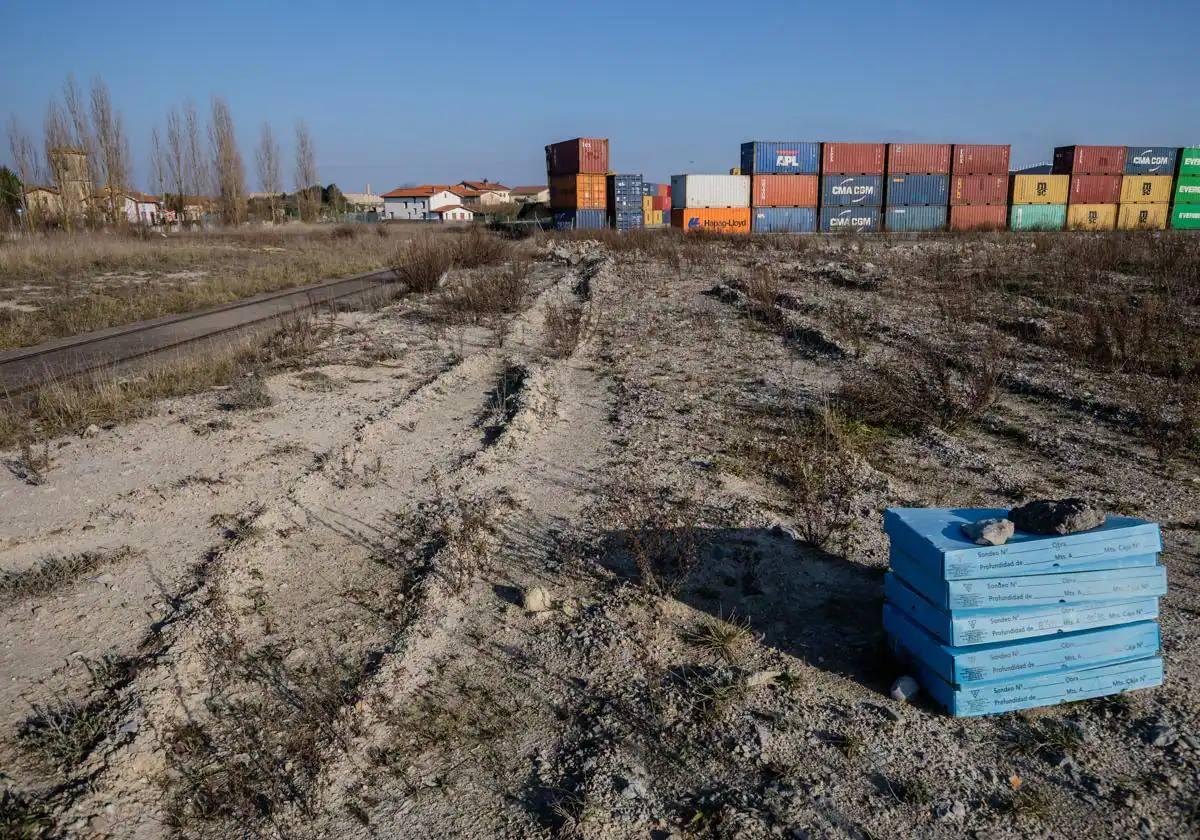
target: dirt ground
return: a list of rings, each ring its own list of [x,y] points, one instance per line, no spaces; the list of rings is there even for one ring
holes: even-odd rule
[[[441,316],[436,294],[408,296],[374,313],[341,313],[308,363],[255,383],[165,401],[146,419],[52,442],[39,483],[19,469],[0,470],[0,837],[844,837],[1184,837],[1200,828],[1200,637],[1192,626],[1199,610],[1200,476],[1192,422],[1196,309],[1193,259],[1175,245],[1151,245],[1144,276],[1100,238],[982,236],[927,240],[789,239],[735,243],[660,237],[625,246],[562,238],[536,243],[531,293],[518,313],[470,323]],[[887,696],[898,670],[884,650],[879,616],[887,557],[882,511],[894,505],[1013,505],[1024,499],[1076,495],[1162,523],[1170,592],[1161,605],[1165,685],[1130,695],[999,717],[952,720],[920,698],[908,705]],[[1111,336],[1099,327],[1137,323],[1147,328]]]

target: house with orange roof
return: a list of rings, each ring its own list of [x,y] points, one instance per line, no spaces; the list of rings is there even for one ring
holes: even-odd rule
[[[464,191],[467,206],[485,206],[495,204],[505,204],[513,201],[510,188],[498,182],[485,180],[479,181],[461,181],[454,186]]]
[[[384,203],[383,219],[419,221],[434,219],[433,212],[439,208],[451,205],[460,205],[464,203],[461,189],[450,185],[418,185],[420,186],[399,187],[381,195]]]
[[[471,222],[474,218],[474,212],[470,209],[461,205],[446,205],[431,211],[431,215],[435,218],[447,223],[456,222]]]
[[[513,201],[521,204],[532,203],[549,203],[549,190],[547,185],[528,185],[526,186],[516,186],[511,188],[510,193]]]

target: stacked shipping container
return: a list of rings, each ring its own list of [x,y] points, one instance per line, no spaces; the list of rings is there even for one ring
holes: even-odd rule
[[[881,210],[884,190],[885,144],[857,143],[824,143],[822,152],[820,227],[822,232],[875,232],[881,230]]]
[[[670,191],[672,205],[671,225],[686,232],[705,231],[730,234],[749,234],[751,225],[750,196],[750,175],[672,175]]]
[[[1185,147],[1179,152],[1178,169],[1178,176],[1175,183],[1173,200],[1174,204],[1171,215],[1171,225],[1173,229],[1200,230],[1200,147]]]
[[[816,231],[819,194],[820,143],[796,141],[752,141],[742,144],[740,173],[748,173],[751,179],[751,230],[756,233],[807,233]]]
[[[947,144],[889,144],[887,150],[886,206],[884,224],[888,231],[934,231],[944,229],[947,223],[951,146]]]
[[[1125,169],[1126,146],[1094,146],[1076,145],[1055,148],[1053,172],[1070,176],[1067,228],[1074,230],[1112,230],[1116,227],[1122,177]]]
[[[1166,147],[1127,147],[1119,200],[1117,227],[1124,230],[1162,230],[1166,228],[1170,217],[1170,204],[1177,149]]]
[[[955,230],[974,230],[1001,229],[1006,226],[1008,197],[1010,146],[991,144],[956,144],[953,148],[950,190],[950,229]]]
[[[643,182],[643,192],[642,205],[644,226],[658,226],[669,223],[670,213],[670,184]]]
[[[550,204],[556,229],[600,229],[606,226],[609,150],[608,140],[604,138],[578,138],[545,146],[545,150],[550,197]]]
[[[1010,228],[1014,231],[1043,231],[1062,230],[1066,223],[1070,179],[1068,175],[1018,173],[1012,175],[1009,188],[1010,218]]]
[[[643,190],[643,177],[639,174],[612,174],[607,177],[607,208],[609,225],[619,231],[639,229],[643,226],[643,212],[642,208]]]

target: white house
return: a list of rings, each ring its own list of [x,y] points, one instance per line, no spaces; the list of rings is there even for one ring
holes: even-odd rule
[[[439,208],[451,205],[460,205],[461,196],[449,185],[422,185],[422,186],[398,188],[382,195],[384,205],[383,218],[399,220],[428,220],[433,218],[432,213]]]
[[[135,224],[154,225],[160,220],[162,208],[160,200],[155,196],[133,191],[124,194],[124,212],[129,221]]]
[[[520,203],[549,203],[549,190],[547,186],[541,185],[529,185],[527,186],[516,186],[510,189],[510,193],[513,201]]]
[[[485,181],[461,181],[454,187],[477,201],[475,203],[485,206],[492,204],[501,204],[510,202],[512,199],[509,188],[501,183],[484,180]]]
[[[468,222],[474,220],[474,211],[460,205],[447,205],[431,211],[432,215],[444,222]]]

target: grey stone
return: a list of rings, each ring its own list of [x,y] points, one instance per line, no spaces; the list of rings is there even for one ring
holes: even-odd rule
[[[83,437],[89,438],[96,437],[100,432],[100,428],[95,424],[89,424],[83,432]]]
[[[1003,545],[1015,534],[1015,527],[1012,521],[1002,518],[990,518],[963,524],[960,526],[963,533],[977,545]]]
[[[963,802],[956,800],[939,800],[934,807],[935,816],[941,819],[945,819],[955,821],[961,821],[965,819],[967,815],[967,808]]]
[[[1164,722],[1158,722],[1151,726],[1147,734],[1147,741],[1153,746],[1165,748],[1175,744],[1179,737],[1175,729]]]
[[[890,690],[890,696],[895,700],[903,702],[910,702],[920,691],[920,686],[914,678],[908,675],[904,675],[896,679],[893,683]]]
[[[1077,498],[1070,498],[1059,500],[1034,500],[1011,510],[1009,516],[1018,530],[1036,534],[1055,535],[1065,535],[1093,529],[1104,524],[1106,516],[1104,512],[1085,500]]]
[[[523,606],[528,612],[537,613],[548,611],[552,608],[552,601],[548,592],[542,587],[533,587],[523,591]]]
[[[771,670],[762,670],[749,674],[746,679],[746,685],[749,687],[755,687],[772,684],[781,676],[781,671]]]

